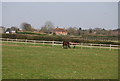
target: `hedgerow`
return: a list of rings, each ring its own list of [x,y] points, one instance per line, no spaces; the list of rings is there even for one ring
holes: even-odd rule
[[[111,44],[120,45],[120,42],[114,42],[108,41],[94,40],[87,40],[79,38],[79,39],[72,38],[68,36],[62,36],[52,35],[50,36],[46,35],[42,36],[36,35],[32,35],[18,34],[2,34],[2,37],[5,38],[18,39],[22,39],[35,40],[39,40],[52,41],[65,41],[65,40],[73,42],[84,43],[90,43],[103,44]]]

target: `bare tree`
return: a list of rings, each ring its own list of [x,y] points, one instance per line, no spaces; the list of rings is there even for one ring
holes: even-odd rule
[[[55,28],[53,23],[50,21],[46,21],[45,24],[46,29],[47,27],[48,33],[49,33],[53,31],[53,28]]]
[[[31,25],[31,24],[26,23],[22,23],[21,27],[23,31],[34,31],[35,30]]]
[[[12,30],[17,32],[18,30],[19,32],[19,28],[14,26],[12,26],[11,29]]]
[[[80,27],[76,30],[78,31],[78,35],[81,35],[82,28]]]

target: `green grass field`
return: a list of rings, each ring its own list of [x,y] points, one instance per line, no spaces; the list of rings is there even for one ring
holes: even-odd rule
[[[68,49],[64,49],[59,46],[55,47],[47,46],[36,46],[29,44],[19,44],[5,43],[3,42],[2,50],[3,60],[3,69],[2,78],[5,79],[117,79],[118,77],[118,50],[112,49],[114,50],[109,51],[109,49],[103,49],[91,48],[93,49],[87,48],[78,48],[72,49],[74,48]]]

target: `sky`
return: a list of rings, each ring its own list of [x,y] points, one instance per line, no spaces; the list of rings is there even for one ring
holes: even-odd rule
[[[46,21],[50,21],[56,26],[64,28],[71,27],[80,27],[84,29],[94,28],[98,27],[101,28],[110,29],[114,29],[118,28],[118,3],[116,2],[3,2],[2,5],[2,25],[6,27],[8,27],[15,26],[20,27],[21,23],[26,22],[30,24],[35,28],[40,28],[44,25]]]
[[[120,1],[120,0],[0,0],[3,2],[116,2]]]
[[[2,3],[0,3],[0,25],[2,25]]]

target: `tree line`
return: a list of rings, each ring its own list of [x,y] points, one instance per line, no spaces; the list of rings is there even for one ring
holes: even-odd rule
[[[83,29],[80,27],[66,27],[65,30],[67,30],[68,35],[80,36],[81,35],[91,35],[89,34],[94,35],[117,35],[117,33],[119,29],[111,30],[107,30],[103,28],[95,28]],[[20,31],[20,29],[23,31],[35,32],[33,31],[42,32],[48,34],[50,34],[54,29],[55,28],[56,28],[52,22],[50,21],[48,21],[44,23],[46,24],[39,29],[35,29],[31,24],[27,23],[22,23],[20,26],[20,28],[13,26],[11,28],[7,28],[6,31],[15,30],[16,31]]]

